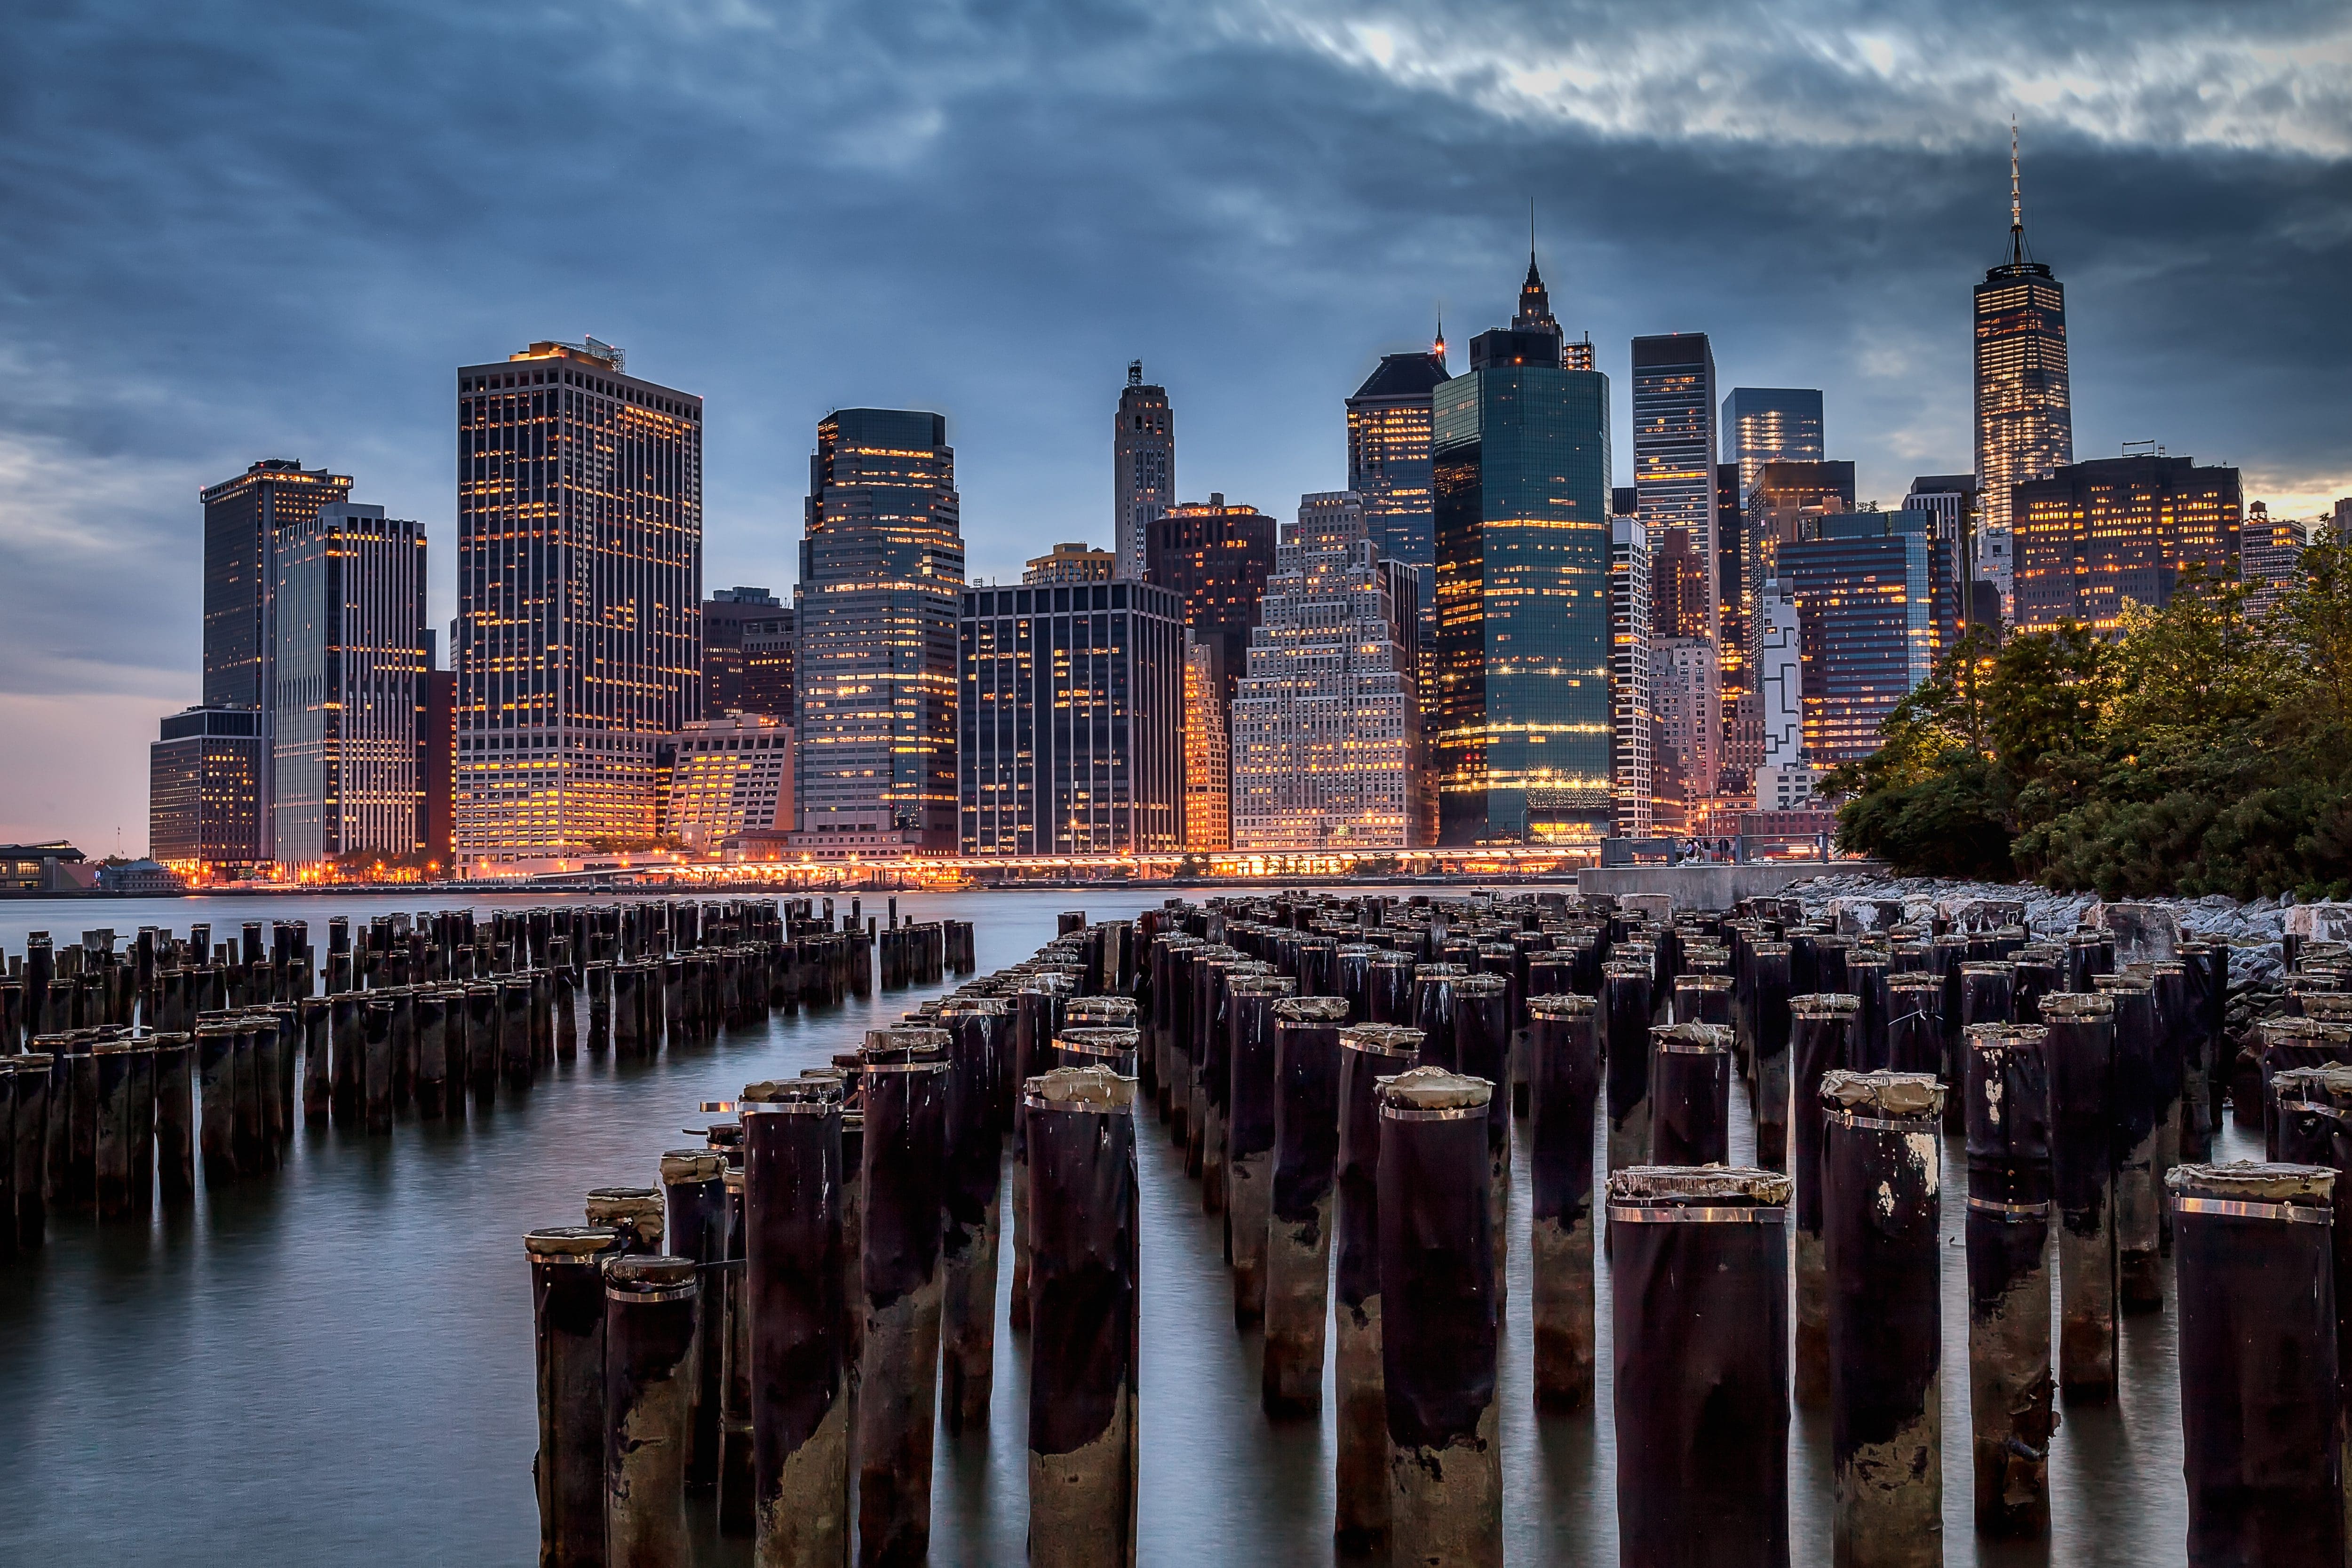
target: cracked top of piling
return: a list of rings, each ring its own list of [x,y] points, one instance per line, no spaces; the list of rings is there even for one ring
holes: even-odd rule
[[[665,1184],[688,1184],[719,1179],[722,1176],[726,1162],[723,1154],[712,1149],[665,1151],[660,1159],[659,1169]]]
[[[2167,1175],[2166,1185],[2175,1195],[2212,1198],[2297,1203],[2324,1207],[2330,1203],[2336,1172],[2325,1167],[2295,1164],[2250,1161],[2206,1165],[2187,1164],[2176,1166]]]
[[[1526,1004],[1531,1017],[1553,1019],[1585,1018],[1592,1017],[1598,1009],[1597,998],[1573,994],[1551,994],[1528,998]]]
[[[1292,1023],[1322,1024],[1345,1022],[1350,1007],[1345,998],[1324,996],[1286,998],[1277,1001],[1273,1009],[1276,1020]]]
[[[1791,1015],[1797,1017],[1851,1017],[1859,1013],[1861,998],[1851,993],[1842,992],[1793,994],[1789,999]]]
[[[1607,1194],[1610,1203],[1658,1203],[1707,1207],[1723,1205],[1775,1206],[1790,1203],[1794,1188],[1790,1176],[1758,1167],[1641,1166],[1622,1168],[1608,1176]]]
[[[535,1257],[560,1258],[589,1258],[607,1251],[618,1244],[618,1231],[608,1226],[569,1226],[539,1228],[527,1232],[524,1240],[527,1254]]]
[[[623,1255],[610,1260],[604,1266],[608,1287],[643,1291],[667,1291],[696,1282],[699,1267],[694,1260],[670,1255]]]
[[[1449,1110],[1484,1108],[1490,1104],[1494,1085],[1486,1079],[1456,1073],[1436,1066],[1423,1066],[1378,1081],[1376,1094],[1382,1107],[1407,1110]]]
[[[2049,1030],[2042,1025],[1986,1022],[1969,1025],[1962,1030],[1965,1040],[1971,1045],[1997,1048],[2039,1046],[2046,1043]]]
[[[2326,1105],[2340,1109],[2352,1105],[2352,1066],[2331,1064],[2322,1066],[2284,1069],[2275,1072],[2271,1080],[2274,1093],[2283,1103],[2292,1099],[2305,1103]]]
[[[1853,1071],[1834,1070],[1825,1074],[1820,1089],[1824,1103],[1845,1110],[1873,1111],[1888,1117],[1927,1117],[1940,1113],[1944,1090],[1938,1080],[1930,1074],[1887,1071]]]
[[[2064,992],[2048,993],[2040,998],[2037,1004],[2043,1022],[2048,1023],[2105,1020],[2113,1017],[2115,1001],[2108,992],[2100,991],[2092,993]]]
[[[1026,1081],[1024,1091],[1031,1106],[1108,1113],[1131,1110],[1138,1082],[1105,1067],[1061,1067]]]
[[[2258,1040],[2263,1044],[2294,1042],[2318,1045],[2352,1044],[2352,1023],[2305,1017],[2260,1019],[2255,1026]]]
[[[744,1085],[739,1097],[739,1108],[758,1104],[814,1104],[839,1102],[845,1090],[841,1075],[831,1070],[814,1070],[794,1080],[771,1080]]]
[[[1392,1024],[1368,1023],[1347,1028],[1339,1037],[1343,1047],[1402,1057],[1417,1054],[1425,1037],[1424,1031],[1407,1026]]]
[[[1653,1027],[1650,1032],[1658,1049],[1686,1051],[1727,1052],[1732,1050],[1735,1035],[1731,1027],[1698,1022],[1684,1022]]]

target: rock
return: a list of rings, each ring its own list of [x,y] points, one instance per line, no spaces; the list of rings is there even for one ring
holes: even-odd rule
[[[1904,922],[1906,915],[1905,904],[1897,899],[1839,897],[1830,900],[1829,912],[1840,933],[1848,936],[1889,929]]]
[[[2119,965],[2174,958],[2181,937],[2180,916],[2174,908],[2156,903],[2104,903],[2093,905],[2086,917],[2089,922],[2112,933],[2116,942],[2116,961]]]

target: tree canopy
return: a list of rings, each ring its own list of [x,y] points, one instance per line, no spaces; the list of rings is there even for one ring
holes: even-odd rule
[[[2250,617],[2243,585],[2185,572],[2164,609],[2130,605],[2112,642],[2078,626],[1996,638],[1971,629],[1882,726],[1879,751],[1833,770],[1825,788],[1846,798],[1840,810],[1840,846],[1883,858],[1905,873],[2035,881],[2110,897],[2184,894],[2344,896],[2352,887],[2352,553],[2330,538],[2305,551],[2303,572],[2274,607]]]

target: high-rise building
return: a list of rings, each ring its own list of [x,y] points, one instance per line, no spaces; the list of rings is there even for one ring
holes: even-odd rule
[[[1183,778],[1183,843],[1192,852],[1230,849],[1230,761],[1223,677],[1214,643],[1202,642],[1188,629],[1183,635],[1183,726],[1181,753]]]
[[[740,708],[744,713],[773,717],[789,724],[794,719],[798,651],[797,614],[792,607],[780,607],[766,616],[740,623],[742,670]]]
[[[1611,493],[1611,514],[1612,517],[1629,517],[1639,514],[1639,491],[1634,486],[1612,486]]]
[[[274,714],[274,596],[278,580],[276,544],[280,529],[315,518],[324,506],[348,500],[352,479],[323,470],[307,470],[296,460],[266,459],[251,465],[244,474],[200,491],[205,511],[202,706],[250,708],[257,712],[262,751],[249,809],[259,825],[261,858],[267,858],[272,845],[271,808],[273,759],[268,743]]]
[[[2302,573],[2304,553],[2318,538],[2326,523],[2272,517],[2264,502],[2257,501],[2249,505],[2241,539],[2241,580],[2248,591],[2243,612],[2249,617],[2264,613],[2276,605]]]
[[[284,866],[311,866],[355,852],[406,857],[419,851],[419,805],[424,785],[417,768],[427,658],[425,539],[416,522],[387,517],[383,507],[334,501],[310,518],[280,525],[275,543],[278,576],[275,591],[272,858]]]
[[[1758,762],[1760,739],[1759,711],[1748,665],[1754,595],[1747,578],[1747,522],[1737,463],[1718,463],[1716,467],[1717,534],[1716,552],[1717,617],[1717,638],[1723,712],[1717,793],[1728,796],[1742,794]]]
[[[1170,852],[1182,847],[1184,642],[1181,601],[1169,591],[1141,581],[1043,577],[1019,586],[964,590],[959,624],[961,681],[959,781],[961,850],[966,855],[1129,854]]]
[[[716,850],[747,831],[772,834],[789,831],[794,824],[793,728],[772,716],[738,712],[719,717],[688,722],[664,742],[669,766],[659,824],[664,833],[693,850]]]
[[[580,344],[540,340],[505,361],[462,367],[457,373],[457,744],[454,790],[457,857],[471,862],[555,857],[651,843],[656,829],[655,747],[693,715],[701,675],[702,400],[625,372],[620,350],[590,339]]]
[[[740,586],[715,591],[701,605],[702,648],[700,713],[713,716],[737,711],[769,713],[768,709],[753,706],[748,681],[746,638],[751,628],[786,616],[787,611],[774,594],[765,588]],[[790,710],[769,716],[789,719]]]
[[[1712,640],[1717,634],[1716,520],[1716,377],[1709,340],[1705,332],[1636,337],[1632,344],[1633,469],[1641,512],[1654,542],[1675,529],[1684,529],[1701,559],[1706,601],[1703,630],[1691,634]]]
[[[1652,634],[1654,638],[1708,639],[1712,597],[1708,589],[1706,556],[1685,527],[1646,529],[1653,542],[1649,572]]]
[[[454,864],[454,764],[456,750],[456,672],[438,667],[429,650],[422,677],[416,765],[420,784],[417,843],[430,868],[445,871]]]
[[[1409,567],[1417,576],[1415,598],[1423,620],[1416,637],[1420,663],[1413,674],[1421,700],[1426,705],[1434,691],[1435,583],[1433,473],[1431,453],[1431,392],[1451,375],[1442,328],[1428,352],[1388,355],[1346,403],[1349,444],[1349,489],[1361,497],[1370,540],[1382,559]]]
[[[1835,763],[1865,756],[1878,748],[1880,726],[1898,702],[1927,679],[1953,633],[1953,588],[1930,514],[1911,511],[1869,512],[1822,516],[1810,524],[1805,537],[1780,547],[1778,573],[1796,600],[1802,670],[1805,753],[1815,763]]]
[[[1108,582],[1120,575],[1115,570],[1118,558],[1113,552],[1097,549],[1082,542],[1055,544],[1046,555],[1029,559],[1022,578],[1024,584],[1064,584]]]
[[[1222,493],[1212,493],[1208,502],[1175,506],[1153,523],[1150,533],[1147,567],[1150,580],[1181,596],[1186,626],[1209,650],[1214,662],[1220,702],[1229,705],[1234,688],[1245,666],[1251,630],[1257,624],[1266,580],[1274,569],[1277,528],[1274,519],[1245,505],[1228,506]]]
[[[242,870],[267,861],[259,804],[267,746],[260,710],[244,706],[198,706],[162,720],[159,739],[151,746],[149,855],[180,872]]]
[[[1928,512],[1935,519],[1936,537],[1945,543],[1958,579],[1964,586],[1960,602],[1963,622],[1998,625],[2006,616],[2006,608],[2013,585],[2011,531],[2004,526],[1995,533],[1986,530],[1974,474],[1916,476],[1903,505],[1906,509]]]
[[[957,610],[965,570],[952,449],[946,444],[944,417],[933,413],[845,408],[827,416],[818,426],[796,598],[799,636],[796,799],[804,834],[897,834],[902,846],[949,853],[956,844]]]
[[[1119,577],[1137,579],[1146,575],[1148,538],[1151,525],[1174,504],[1176,477],[1172,410],[1164,387],[1144,383],[1140,360],[1129,365],[1128,382],[1118,401],[1115,435],[1115,517],[1114,548]]]
[[[1705,809],[1715,791],[1721,706],[1715,646],[1711,639],[1669,635],[1652,639],[1650,692],[1654,721],[1652,764],[1654,831],[1699,831]]]
[[[1647,532],[1638,515],[1619,515],[1612,519],[1608,589],[1610,643],[1608,686],[1611,721],[1610,781],[1612,833],[1623,837],[1647,837],[1654,829],[1653,750],[1655,727],[1652,692],[1650,573],[1651,553]]]
[[[1794,799],[1810,796],[1811,769],[1807,764],[1801,623],[1797,597],[1790,584],[1778,578],[1764,582],[1757,597],[1754,628],[1755,662],[1760,735],[1760,758],[1756,770],[1756,810],[1787,810]],[[1801,791],[1795,783],[1800,778],[1806,780]]]
[[[1440,799],[1440,842],[1449,845],[1599,840],[1612,821],[1609,384],[1598,371],[1559,369],[1557,329],[1514,325],[1473,339],[1468,373],[1446,382],[1433,394],[1439,686],[1433,761]]]
[[[1411,644],[1397,634],[1411,614],[1391,598],[1404,574],[1384,572],[1360,499],[1350,491],[1303,496],[1297,521],[1286,527],[1230,716],[1232,846],[1245,851],[1392,849],[1416,846],[1422,815],[1416,797],[1424,777]]]
[[[1822,517],[1853,511],[1855,503],[1854,465],[1851,461],[1768,462],[1758,482],[1748,490],[1743,542],[1747,556],[1743,575],[1751,592],[1776,575],[1777,552],[1783,544],[1801,538],[1811,524]]]
[[[1721,461],[1737,465],[1740,505],[1744,507],[1747,493],[1759,482],[1765,463],[1822,461],[1826,455],[1822,392],[1817,389],[1738,387],[1725,396],[1721,408]]]
[[[2047,478],[2020,482],[2013,491],[2016,525],[2015,623],[2022,631],[2048,630],[2072,622],[2110,635],[2117,630],[2126,601],[2158,609],[2168,603],[2179,573],[2195,566],[2213,580],[2235,576],[2239,567],[2242,495],[2240,470],[2223,466],[2197,467],[2192,459],[2155,453],[2087,461],[2062,467]]]
[[[1978,478],[1988,537],[2014,528],[2014,486],[2048,477],[2074,461],[2063,290],[2046,264],[2032,260],[2024,240],[2015,136],[2012,132],[2011,254],[2007,262],[1990,268],[1974,290],[1975,376],[1975,429]]]

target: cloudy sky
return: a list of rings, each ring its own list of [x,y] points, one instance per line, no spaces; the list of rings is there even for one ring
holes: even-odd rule
[[[0,12],[0,838],[68,834],[93,852],[145,845],[146,750],[157,718],[197,695],[200,487],[271,455],[356,475],[355,497],[423,520],[435,545],[435,621],[452,612],[453,367],[586,332],[624,346],[631,370],[707,398],[706,582],[789,588],[814,422],[835,405],[941,409],[956,446],[972,572],[999,576],[1056,539],[1109,540],[1110,413],[1129,358],[1169,386],[1178,414],[1180,489],[1286,511],[1345,477],[1341,402],[1378,357],[1423,340],[1439,308],[1456,346],[1509,314],[1533,197],[1555,309],[1616,381],[1619,480],[1629,479],[1623,374],[1633,333],[1707,330],[1723,383],[1823,387],[1832,454],[1858,461],[1864,492],[1894,498],[1914,473],[1969,467],[1969,287],[2006,246],[2009,117],[2023,124],[2028,238],[2068,286],[2078,455],[2140,438],[2245,469],[2249,494],[2307,515],[2352,486],[2352,13],[2339,3],[2007,0],[1900,7],[1858,0],[1171,4],[1164,0],[6,0]]]

